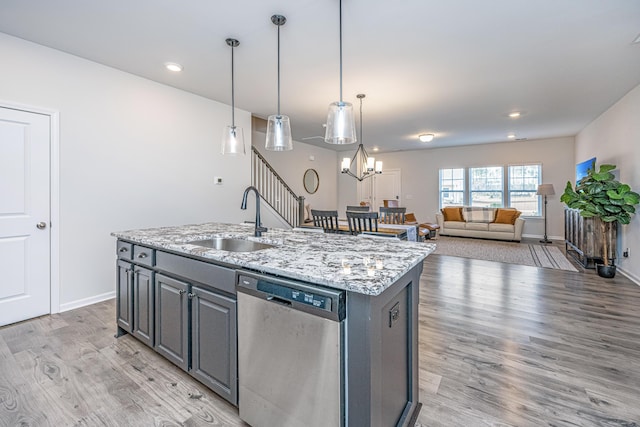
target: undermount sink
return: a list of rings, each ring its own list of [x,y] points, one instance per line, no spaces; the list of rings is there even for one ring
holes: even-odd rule
[[[185,242],[188,244],[232,252],[248,252],[271,248],[275,247],[272,245],[249,240],[230,238],[208,238],[210,239],[197,240]]]

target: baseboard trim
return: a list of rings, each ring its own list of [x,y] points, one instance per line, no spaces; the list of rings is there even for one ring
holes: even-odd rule
[[[564,243],[565,239],[564,236],[548,236],[548,239],[553,241],[554,243],[558,242],[559,243]],[[541,239],[545,236],[541,235],[533,234],[522,234],[523,239],[524,238],[530,238]]]
[[[617,269],[621,274],[629,279],[637,285],[640,286],[640,278],[626,271],[618,266]]]
[[[60,312],[64,312],[89,305],[115,298],[116,294],[114,291],[102,294],[78,300],[62,304],[60,304]]]

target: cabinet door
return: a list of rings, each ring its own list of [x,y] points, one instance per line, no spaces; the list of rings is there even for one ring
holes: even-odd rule
[[[155,350],[184,370],[188,369],[189,356],[188,325],[189,321],[187,292],[190,284],[156,273],[155,278]]]
[[[236,301],[201,288],[194,286],[191,293],[192,301],[192,351],[191,374],[208,387],[232,403],[237,405],[237,354],[236,315]]]
[[[133,308],[133,288],[132,284],[133,278],[133,267],[131,263],[118,259],[117,264],[116,302],[116,317],[118,327],[127,332],[132,332]],[[120,331],[118,335],[122,334]]]
[[[153,347],[154,341],[154,292],[153,271],[139,266],[134,266],[133,289],[133,330],[132,334],[141,341],[149,346]]]

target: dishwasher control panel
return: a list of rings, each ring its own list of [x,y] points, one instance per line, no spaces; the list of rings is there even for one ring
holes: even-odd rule
[[[310,313],[333,320],[341,321],[345,318],[346,308],[346,291],[333,289],[304,282],[245,271],[238,271],[236,283],[238,292],[246,293],[267,301]]]
[[[331,298],[313,293],[276,284],[261,280],[258,280],[257,286],[257,290],[291,301],[296,301],[300,303],[310,305],[317,308],[329,311],[331,311]]]

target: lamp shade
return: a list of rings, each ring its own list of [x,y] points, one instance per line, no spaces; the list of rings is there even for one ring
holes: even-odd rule
[[[333,144],[348,144],[355,143],[357,140],[355,128],[355,123],[352,104],[347,102],[334,102],[329,105],[326,127],[325,138],[325,142]]]
[[[554,184],[540,184],[538,187],[536,195],[542,195],[546,196],[551,195],[555,195],[555,191],[553,185]]]
[[[292,150],[293,148],[290,123],[289,117],[281,115],[270,115],[268,119],[265,149],[272,151],[285,151]]]
[[[227,126],[223,129],[222,142],[222,149],[221,151],[223,155],[228,155],[245,154],[245,147],[244,142],[243,131],[241,127],[231,126]]]

